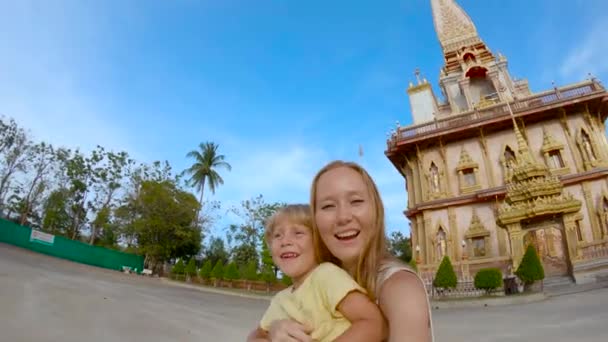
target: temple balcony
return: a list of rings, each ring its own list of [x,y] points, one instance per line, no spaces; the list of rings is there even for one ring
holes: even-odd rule
[[[398,128],[387,141],[387,149],[384,153],[394,162],[390,156],[403,152],[414,151],[417,144],[420,148],[437,143],[437,138],[441,137],[442,143],[459,140],[479,135],[480,130],[484,130],[484,134],[508,128],[512,126],[509,110],[506,101],[476,108],[466,112],[448,116],[426,123]],[[608,92],[597,80],[593,79],[578,83],[534,94],[511,101],[510,105],[515,117],[526,122],[536,122],[553,118],[560,117],[559,109],[566,108],[566,113],[570,113],[569,107],[585,104],[591,113],[597,113],[602,106],[608,106]],[[608,110],[603,110],[601,119],[603,123],[608,115]]]

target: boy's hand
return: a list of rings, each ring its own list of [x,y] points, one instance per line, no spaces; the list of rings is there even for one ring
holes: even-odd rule
[[[271,342],[311,342],[313,341],[309,334],[311,333],[312,329],[296,322],[291,320],[280,320],[272,323],[270,327],[269,335]]]

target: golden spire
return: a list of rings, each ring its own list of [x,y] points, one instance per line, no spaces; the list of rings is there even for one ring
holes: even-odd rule
[[[475,25],[463,9],[453,0],[431,0],[432,9],[435,28],[441,45],[444,52],[452,51],[466,45],[470,45],[481,41],[478,35]]]

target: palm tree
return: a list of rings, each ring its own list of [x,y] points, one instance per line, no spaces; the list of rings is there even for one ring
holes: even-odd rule
[[[200,192],[200,202],[202,207],[203,199],[203,194],[206,183],[213,194],[218,185],[222,185],[224,182],[221,176],[216,170],[218,168],[224,168],[230,171],[231,169],[231,165],[225,161],[225,156],[217,153],[219,145],[212,142],[207,142],[203,143],[200,143],[197,150],[190,151],[186,156],[195,159],[195,163],[183,172],[190,174],[191,177],[188,181],[190,185]]]

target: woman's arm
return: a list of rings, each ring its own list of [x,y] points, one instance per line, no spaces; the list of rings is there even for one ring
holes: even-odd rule
[[[417,275],[407,271],[399,271],[394,274],[384,282],[379,298],[379,306],[388,321],[389,331],[389,342],[428,342],[432,340],[430,309],[428,305],[426,290]]]
[[[247,342],[269,342],[270,340],[267,332],[259,327],[254,330],[250,332],[250,333],[247,337]]]
[[[366,342],[381,341],[386,335],[386,331],[384,321],[379,308],[364,294],[358,291],[352,291],[340,302],[337,308],[352,325],[333,342],[347,342],[356,341]]]

